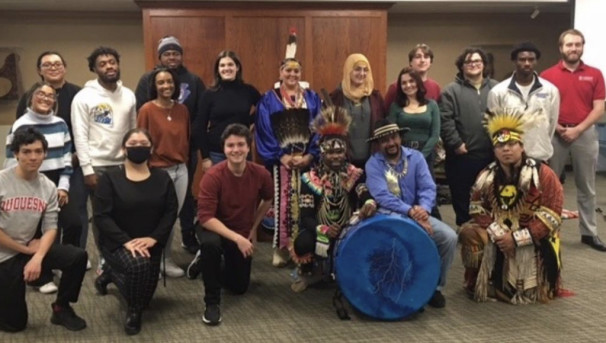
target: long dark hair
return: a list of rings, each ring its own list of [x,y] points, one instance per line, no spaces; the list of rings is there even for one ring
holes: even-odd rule
[[[157,99],[158,95],[156,84],[156,77],[159,73],[164,72],[169,73],[172,77],[175,88],[172,95],[171,94],[171,99],[178,100],[180,93],[180,84],[176,72],[170,69],[163,67],[158,67],[152,71],[150,78],[149,87],[148,93],[149,92],[150,99]]]
[[[408,96],[402,91],[401,83],[401,79],[403,75],[408,74],[415,82],[417,86],[416,99],[420,105],[424,105],[428,103],[428,101],[425,96],[427,92],[422,80],[419,74],[410,67],[404,67],[400,72],[397,79],[396,96],[396,102],[399,106],[404,107],[409,104]]]
[[[220,89],[220,85],[222,80],[218,70],[219,64],[221,59],[227,57],[233,60],[238,69],[235,79],[236,82],[243,82],[243,76],[242,78],[243,69],[240,61],[238,57],[235,52],[229,50],[225,50],[220,52],[215,61],[213,69],[214,81],[213,85],[210,89],[214,91]]]

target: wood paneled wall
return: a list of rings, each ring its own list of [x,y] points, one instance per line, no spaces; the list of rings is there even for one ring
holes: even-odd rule
[[[384,93],[386,84],[387,10],[392,4],[360,3],[349,3],[241,2],[176,2],[136,1],[142,8],[146,70],[151,70],[158,62],[157,43],[163,36],[172,35],[179,39],[184,49],[184,64],[190,71],[199,75],[208,86],[213,83],[213,68],[216,57],[223,50],[232,50],[240,57],[244,79],[263,93],[272,87],[278,79],[279,63],[283,59],[290,29],[295,28],[297,32],[297,58],[303,66],[302,79],[310,83],[312,89],[318,92],[323,88],[330,92],[342,81],[343,63],[350,53],[363,53],[368,59],[372,68],[375,87]],[[192,186],[192,191],[195,197],[201,175],[199,162]]]
[[[367,56],[371,64],[376,87],[383,93],[386,81],[387,10],[391,4],[356,3],[230,2],[174,2],[136,1],[142,7],[146,69],[151,69],[159,61],[156,51],[158,39],[170,34],[178,37],[184,48],[184,64],[193,72],[201,76],[206,84],[213,84],[213,63],[219,52],[226,49],[235,51],[240,56],[245,81],[257,87],[261,93],[271,88],[278,78],[279,63],[283,58],[290,28],[297,29],[297,57],[303,65],[303,79],[309,82],[314,90],[325,88],[330,92],[341,82],[344,59],[351,53],[361,53]]]

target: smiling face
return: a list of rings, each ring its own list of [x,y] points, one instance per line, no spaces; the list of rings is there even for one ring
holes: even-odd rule
[[[160,56],[160,64],[165,67],[169,69],[176,69],[182,65],[183,61],[183,56],[180,51],[174,50],[168,50],[163,52]]]
[[[218,67],[218,72],[222,80],[227,81],[231,81],[235,80],[237,73],[239,69],[235,62],[232,58],[228,57],[224,57],[219,60]]]
[[[398,158],[401,152],[401,144],[402,146],[401,138],[399,132],[395,132],[385,136],[378,139],[379,147],[381,152],[389,159],[394,159]]]
[[[230,135],[225,139],[224,144],[224,153],[229,163],[234,164],[238,164],[245,163],[249,152],[250,148],[245,137],[241,136],[234,135]]]
[[[119,64],[114,56],[110,54],[111,55],[100,55],[96,58],[94,70],[100,80],[104,83],[116,83],[120,78],[120,71]]]
[[[292,64],[287,64],[280,69],[280,78],[285,86],[290,89],[294,89],[298,87],[298,83],[301,78],[301,70],[300,66],[290,65]]]
[[[463,64],[463,73],[466,78],[476,78],[482,76],[484,69],[484,64],[481,55],[477,53],[467,55]]]
[[[562,59],[567,63],[572,64],[578,63],[582,57],[583,53],[584,46],[583,37],[573,34],[566,34],[562,39],[562,43],[559,48]]]
[[[158,98],[167,100],[172,98],[175,88],[174,80],[172,76],[169,72],[163,71],[156,74],[155,81],[156,88],[158,96]]]
[[[402,91],[406,96],[414,98],[415,97],[418,90],[418,88],[416,82],[411,76],[411,75],[407,73],[403,73],[401,77],[400,82],[401,89]]]
[[[47,85],[43,85],[37,89],[33,92],[29,106],[35,112],[41,114],[49,114],[55,105],[56,99],[56,91],[51,87]]]
[[[350,73],[350,79],[351,85],[355,88],[357,88],[363,86],[366,80],[368,74],[370,70],[369,69],[368,64],[359,62],[354,65],[354,67]]]
[[[40,61],[40,65],[38,67],[38,72],[45,82],[48,82],[52,84],[60,83],[64,82],[66,71],[65,66],[60,56],[53,54],[49,54],[42,57]]]

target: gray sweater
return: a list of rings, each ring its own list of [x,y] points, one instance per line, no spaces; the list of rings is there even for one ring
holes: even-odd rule
[[[446,86],[443,90],[440,99],[439,104],[441,115],[441,137],[448,155],[453,155],[455,150],[465,142],[468,152],[468,156],[472,158],[483,159],[491,158],[493,149],[489,136],[482,124],[483,117],[487,109],[487,99],[490,89],[495,86],[498,82],[492,79],[484,79],[479,90],[458,74],[455,81]]]
[[[40,220],[43,233],[49,230],[56,230],[59,210],[56,185],[40,172],[36,179],[29,181],[16,176],[16,167],[0,171],[0,230],[19,243],[25,245],[33,238]],[[19,253],[0,245],[0,263],[6,261]]]

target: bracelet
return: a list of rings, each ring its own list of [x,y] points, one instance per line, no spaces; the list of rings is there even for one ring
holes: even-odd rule
[[[376,203],[374,199],[369,199],[365,201],[364,204],[365,205],[367,205],[368,204],[373,206],[376,207]]]
[[[516,246],[520,247],[521,246],[525,246],[533,244],[533,242],[532,238],[528,229],[521,229],[514,232],[513,233],[513,237],[516,244]]]

